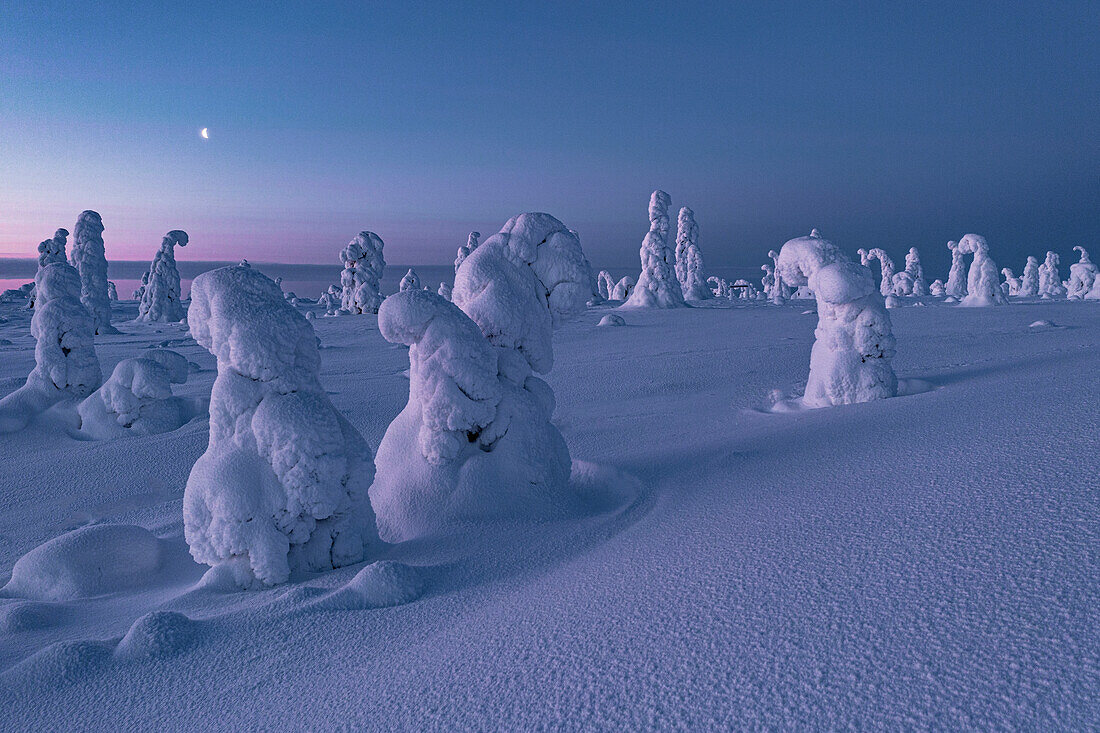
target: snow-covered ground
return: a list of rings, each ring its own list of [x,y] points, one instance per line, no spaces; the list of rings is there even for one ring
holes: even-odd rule
[[[554,333],[555,420],[574,458],[573,483],[586,502],[579,517],[535,525],[499,522],[441,540],[394,545],[383,561],[307,576],[268,590],[238,591],[190,560],[183,537],[182,497],[189,470],[208,444],[205,416],[167,433],[93,441],[75,439],[50,415],[0,441],[0,581],[16,576],[0,598],[0,729],[277,728],[468,729],[961,728],[1086,729],[1100,722],[1100,459],[1097,412],[1100,399],[1100,302],[1014,301],[1009,307],[960,308],[927,298],[928,306],[890,309],[898,346],[893,365],[906,396],[821,410],[774,411],[772,392],[788,398],[805,385],[814,330],[813,302],[622,311],[623,328],[597,327],[610,308],[597,306]],[[332,401],[374,448],[408,399],[408,349],[383,340],[374,314],[312,320],[321,342],[322,382]],[[136,323],[133,301],[111,305],[118,334],[95,337],[103,372],[150,347],[170,347],[198,366],[173,393],[202,402],[215,379],[214,360],[179,324]],[[0,304],[0,396],[18,387],[35,364],[27,311]]]

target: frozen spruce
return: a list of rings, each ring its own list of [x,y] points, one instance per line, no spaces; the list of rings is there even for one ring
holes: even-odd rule
[[[119,333],[110,324],[111,309],[107,289],[107,262],[102,234],[104,229],[100,215],[96,211],[86,210],[79,216],[75,229],[74,242],[70,257],[71,265],[77,269],[81,283],[80,300],[92,315],[95,323],[95,334],[110,334]]]
[[[202,273],[193,282],[188,320],[192,337],[217,358],[217,374],[210,397],[209,447],[192,468],[184,494],[184,535],[197,562],[226,567],[238,584],[246,588],[257,582],[268,585],[284,582],[294,570],[319,571],[358,562],[378,541],[367,491],[374,474],[371,451],[351,424],[334,408],[319,381],[320,360],[316,337],[307,320],[285,300],[276,283],[250,267],[233,266]]]
[[[109,300],[118,302],[119,298],[116,285],[113,281],[108,281],[108,296]]]
[[[137,321],[177,323],[187,315],[182,301],[180,275],[177,268],[174,253],[175,246],[186,246],[189,240],[187,233],[181,230],[172,230],[165,235],[148,271],[148,279],[144,286],[138,310]]]
[[[410,392],[408,405],[387,429],[377,452],[377,476],[370,493],[384,539],[405,540],[444,530],[455,523],[495,516],[526,517],[559,513],[567,508],[570,459],[564,439],[550,421],[555,403],[551,388],[535,374],[548,372],[553,365],[552,330],[556,324],[585,310],[591,287],[590,270],[576,235],[548,214],[524,214],[509,221],[501,231],[481,244],[458,268],[452,294],[454,305],[429,292],[409,289],[387,299],[380,312],[379,329],[387,340],[410,345]]]
[[[1070,266],[1070,277],[1066,284],[1068,297],[1075,299],[1080,299],[1085,297],[1093,287],[1098,271],[1097,267],[1091,260],[1088,252],[1082,246],[1074,246],[1073,250],[1079,252],[1080,260]]]
[[[782,305],[791,297],[792,293],[791,289],[783,280],[779,270],[778,263],[779,253],[774,250],[770,250],[767,256],[773,260],[771,290],[767,291],[766,294],[770,302],[777,305]]]
[[[1004,267],[1001,271],[1004,281],[1002,284],[1002,289],[1007,296],[1017,296],[1020,294],[1021,278],[1015,276],[1011,268]]]
[[[958,299],[963,298],[967,293],[967,273],[964,253],[960,251],[958,242],[949,241],[947,246],[951,252],[951,265],[947,282],[945,288],[946,295]]]
[[[601,270],[598,275],[597,282],[598,291],[602,298],[606,300],[611,300],[614,291],[615,283],[609,272],[605,270]]]
[[[1000,285],[1000,273],[995,263],[990,257],[988,244],[983,236],[975,234],[966,234],[958,243],[956,251],[963,256],[969,254],[973,256],[967,279],[967,293],[959,303],[964,306],[977,307],[1006,304],[1007,300]]]
[[[35,338],[35,366],[21,387],[0,400],[0,433],[18,431],[25,427],[33,417],[61,401],[84,398],[101,385],[102,375],[94,344],[95,320],[80,300],[81,281],[76,269],[64,262],[54,261],[39,269],[35,279],[36,304],[31,322],[31,333]]]
[[[452,287],[449,283],[445,282],[441,282],[437,291],[438,295],[446,300],[450,301],[452,296]]]
[[[876,259],[880,265],[880,292],[884,297],[894,293],[893,286],[893,280],[895,272],[895,265],[893,261],[883,249],[879,248],[872,248],[864,254],[860,250],[861,260],[867,260],[862,263],[869,268],[869,262]]]
[[[383,254],[384,243],[375,233],[363,230],[342,250],[340,255],[344,268],[341,274],[342,295],[341,300],[342,309],[351,314],[376,313],[382,301],[380,290],[380,282],[386,265]]]
[[[647,307],[666,308],[685,306],[683,293],[674,268],[674,254],[668,243],[669,218],[667,209],[671,204],[671,198],[665,191],[657,190],[652,193],[649,206],[650,229],[644,239],[640,250],[641,272],[639,279],[623,307]]]
[[[1048,251],[1044,262],[1039,268],[1039,297],[1046,299],[1066,298],[1067,290],[1060,277],[1059,269],[1060,257],[1056,252]]]
[[[1028,256],[1021,278],[1019,295],[1022,297],[1038,297],[1040,285],[1040,265],[1036,257]]]
[[[905,264],[905,269],[894,276],[894,294],[900,296],[925,296],[929,294],[928,285],[925,279],[917,248],[912,247],[906,255]]]
[[[635,286],[635,282],[633,278],[629,276],[624,276],[613,288],[610,300],[622,301],[626,301],[630,296],[634,290]]]
[[[890,320],[880,291],[875,287],[871,271],[865,266],[851,262],[839,249],[814,231],[811,236],[790,240],[780,249],[778,265],[783,280],[795,286],[807,285],[814,291],[817,302],[818,320],[803,403],[812,408],[871,401],[896,396],[897,380],[890,363],[895,353],[895,343]]]
[[[162,433],[177,429],[191,418],[190,409],[185,401],[172,395],[171,384],[185,382],[188,375],[188,363],[184,357],[172,350],[154,349],[143,353],[141,357],[122,359],[115,367],[111,376],[103,385],[80,404],[78,410],[81,417],[81,431],[93,437],[105,439],[130,433],[144,435]]]
[[[936,279],[930,284],[929,289],[930,295],[937,297],[944,297],[946,294],[946,288],[942,280]]]
[[[38,266],[41,268],[54,263],[66,263],[66,249],[67,239],[69,232],[63,228],[58,228],[52,238],[42,241],[38,246]]]
[[[342,289],[334,285],[330,285],[328,289],[322,293],[317,303],[324,308],[325,315],[330,316],[335,316],[342,307]]]
[[[691,208],[681,207],[678,217],[675,269],[685,300],[706,300],[713,296],[703,276],[703,261],[698,246],[698,227]]]
[[[454,267],[456,272],[462,263],[479,245],[480,232],[473,231],[469,233],[467,244],[458,248],[454,263]]]
[[[147,271],[142,274],[141,283],[137,289],[132,293],[132,299],[136,301],[140,301],[144,295],[145,290],[148,286],[149,278],[149,272]]]
[[[407,290],[418,290],[422,289],[420,280],[414,269],[410,268],[400,281],[399,286],[399,291],[403,292]]]

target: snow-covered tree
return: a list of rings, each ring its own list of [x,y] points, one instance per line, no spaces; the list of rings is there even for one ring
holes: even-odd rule
[[[67,262],[66,255],[67,238],[70,232],[63,228],[58,228],[52,238],[42,241],[38,246],[38,263],[39,269],[49,264]]]
[[[402,279],[399,284],[399,291],[414,290],[418,290],[422,289],[420,280],[415,270],[410,268]]]
[[[609,272],[605,270],[601,270],[598,275],[598,286],[599,294],[606,300],[611,300],[615,285],[615,282],[612,278]]]
[[[917,248],[912,247],[906,256],[906,269],[893,275],[893,293],[898,296],[923,296],[928,295],[928,286],[925,280]]]
[[[380,290],[380,282],[386,265],[383,254],[384,243],[374,232],[362,231],[341,251],[341,260],[345,266],[341,274],[342,296],[342,307],[346,312],[355,314],[376,313],[382,301]]]
[[[250,267],[232,266],[202,273],[193,281],[188,319],[192,337],[216,357],[218,373],[210,397],[210,431],[208,448],[191,469],[184,496],[185,537],[196,561],[212,565],[227,565],[238,583],[247,587],[256,581],[269,585],[284,582],[293,569],[317,571],[354,563],[379,542],[367,493],[374,472],[370,449],[349,422],[334,408],[319,381],[320,358],[315,335],[307,320],[285,300],[276,283]]]
[[[1021,283],[1021,279],[1015,276],[1013,272],[1010,268],[1005,267],[1000,271],[1004,279],[1004,283],[1002,283],[1002,290],[1009,296],[1015,296],[1019,295]]]
[[[186,310],[182,303],[180,278],[174,255],[174,246],[186,246],[189,240],[187,233],[181,230],[172,230],[165,235],[148,271],[149,277],[143,291],[139,305],[137,320],[148,322],[178,322],[186,316]]]
[[[635,287],[635,282],[633,278],[629,276],[624,276],[613,288],[610,300],[623,301],[627,300],[632,293]]]
[[[866,258],[869,263],[872,260],[878,260],[880,264],[880,292],[884,297],[893,294],[893,278],[895,271],[895,265],[893,261],[883,249],[879,248],[872,248],[867,253]]]
[[[683,296],[686,300],[704,300],[713,297],[704,279],[702,257],[698,247],[698,227],[692,209],[683,206],[679,213],[675,257],[675,272],[680,283]]]
[[[94,318],[96,334],[114,334],[119,332],[110,324],[111,309],[107,291],[107,263],[102,235],[104,229],[100,215],[96,211],[86,210],[79,216],[75,229],[74,243],[70,258],[72,266],[77,269],[81,282],[81,301]]]
[[[479,245],[480,232],[474,231],[469,232],[467,244],[458,248],[454,265],[456,273],[462,263]]]
[[[767,256],[773,260],[772,272],[773,278],[770,290],[766,292],[768,298],[770,302],[777,305],[781,305],[791,298],[792,293],[792,289],[788,284],[783,281],[778,265],[778,261],[779,253],[774,250],[770,250]]]
[[[946,288],[942,280],[936,279],[930,284],[929,289],[930,295],[937,297],[944,297],[946,294]]]
[[[1084,298],[1092,288],[1098,272],[1097,266],[1091,260],[1088,252],[1082,246],[1074,246],[1073,250],[1079,252],[1080,260],[1070,266],[1070,277],[1066,284],[1068,296],[1075,299]]]
[[[25,427],[35,415],[64,400],[84,398],[101,385],[102,375],[94,344],[95,322],[93,317],[81,302],[81,281],[77,270],[65,262],[52,261],[39,269],[35,279],[36,304],[31,322],[31,333],[36,339],[35,366],[28,376],[24,385],[0,400],[0,433],[18,431]]]
[[[144,352],[141,357],[123,359],[116,365],[110,378],[97,390],[81,402],[78,409],[81,419],[81,431],[93,437],[104,439],[129,433],[143,435],[162,433],[177,429],[191,417],[186,401],[172,395],[171,383],[185,383],[189,372],[187,360],[178,353],[164,349],[154,349]]]
[[[973,255],[967,279],[967,293],[960,302],[964,306],[976,307],[1007,304],[1007,300],[1000,286],[1000,271],[990,256],[988,243],[983,236],[975,234],[966,234],[958,243],[956,250],[962,256],[969,254]]]
[[[1062,281],[1058,269],[1061,260],[1056,252],[1048,251],[1044,262],[1039,268],[1039,296],[1046,299],[1066,297],[1067,291]]]
[[[674,254],[668,243],[669,218],[667,209],[671,204],[671,198],[665,191],[657,190],[652,193],[649,206],[650,229],[643,241],[640,251],[641,273],[638,281],[623,307],[650,307],[667,308],[685,306],[682,289],[674,271]]]
[[[1022,274],[1019,295],[1022,297],[1035,297],[1039,296],[1040,266],[1038,261],[1034,256],[1029,256]]]
[[[960,300],[967,295],[967,273],[964,253],[960,252],[958,243],[951,241],[946,245],[951,252],[951,265],[945,291],[947,295]]]
[[[730,286],[727,280],[714,276],[710,276],[707,281],[713,296],[718,299],[729,299],[731,296]]]
[[[803,401],[806,406],[817,407],[864,402],[896,396],[897,380],[890,363],[895,353],[895,341],[890,320],[880,291],[875,287],[871,271],[866,267],[852,262],[832,243],[824,239],[814,230],[813,235],[790,240],[780,250],[778,264],[782,280],[795,286],[808,285],[815,294],[819,318],[810,363],[810,372]]]
[[[116,285],[113,281],[108,281],[108,296],[109,300],[118,302],[119,298]]]
[[[147,271],[142,274],[141,283],[137,289],[133,292],[132,297],[133,300],[140,301],[144,295],[144,293],[148,286],[149,278],[149,272]]]
[[[441,282],[437,291],[438,295],[448,301],[452,300],[451,299],[452,293],[452,287],[449,283],[445,282]]]
[[[452,293],[453,305],[427,291],[407,290],[387,299],[379,313],[379,327],[385,339],[410,346],[410,401],[386,431],[376,457],[378,472],[370,493],[384,539],[407,540],[442,529],[451,522],[491,516],[560,511],[568,501],[566,491],[571,464],[564,440],[550,421],[554,406],[553,390],[535,374],[548,372],[553,363],[552,330],[556,324],[585,310],[591,287],[591,273],[576,236],[548,214],[524,214],[509,221],[501,231],[481,244],[458,268]]]
[[[327,316],[335,316],[342,307],[342,289],[334,285],[330,285],[328,289],[322,293],[317,303],[323,307]]]

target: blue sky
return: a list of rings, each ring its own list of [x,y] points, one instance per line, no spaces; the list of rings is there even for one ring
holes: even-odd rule
[[[70,227],[81,209],[96,208],[104,217],[109,256],[146,259],[169,228],[187,229],[192,243],[180,258],[326,262],[361,228],[376,231],[387,241],[387,260],[420,264],[448,262],[471,227],[488,234],[521,210],[548,210],[577,230],[594,263],[631,264],[645,230],[648,193],[659,186],[696,211],[704,256],[715,265],[756,265],[768,249],[815,226],[845,248],[884,246],[898,260],[911,245],[923,249],[927,263],[946,266],[946,242],[972,230],[986,235],[999,262],[1019,268],[1024,254],[1091,244],[1100,220],[1100,2],[1076,3],[408,3],[96,3],[81,7],[8,1],[0,15],[0,255],[28,254],[58,226]]]

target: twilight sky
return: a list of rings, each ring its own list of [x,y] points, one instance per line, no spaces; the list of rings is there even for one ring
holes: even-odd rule
[[[494,233],[509,216],[528,210],[549,211],[577,230],[594,264],[635,264],[650,191],[658,186],[697,212],[703,256],[713,265],[758,265],[768,249],[815,226],[845,249],[882,245],[898,260],[915,244],[936,271],[947,266],[946,242],[971,230],[986,235],[998,262],[1019,269],[1025,254],[1057,249],[1067,265],[1073,244],[1095,245],[1100,221],[1100,2],[876,3],[411,2],[295,3],[180,2],[167,9],[126,2],[54,3],[8,0],[0,6],[0,255],[27,255],[59,225],[71,229],[80,210],[92,207],[103,214],[109,259],[149,259],[167,229],[186,229],[192,242],[178,258],[334,263],[341,245],[363,228],[385,239],[387,261],[414,264],[447,264],[471,227]]]

